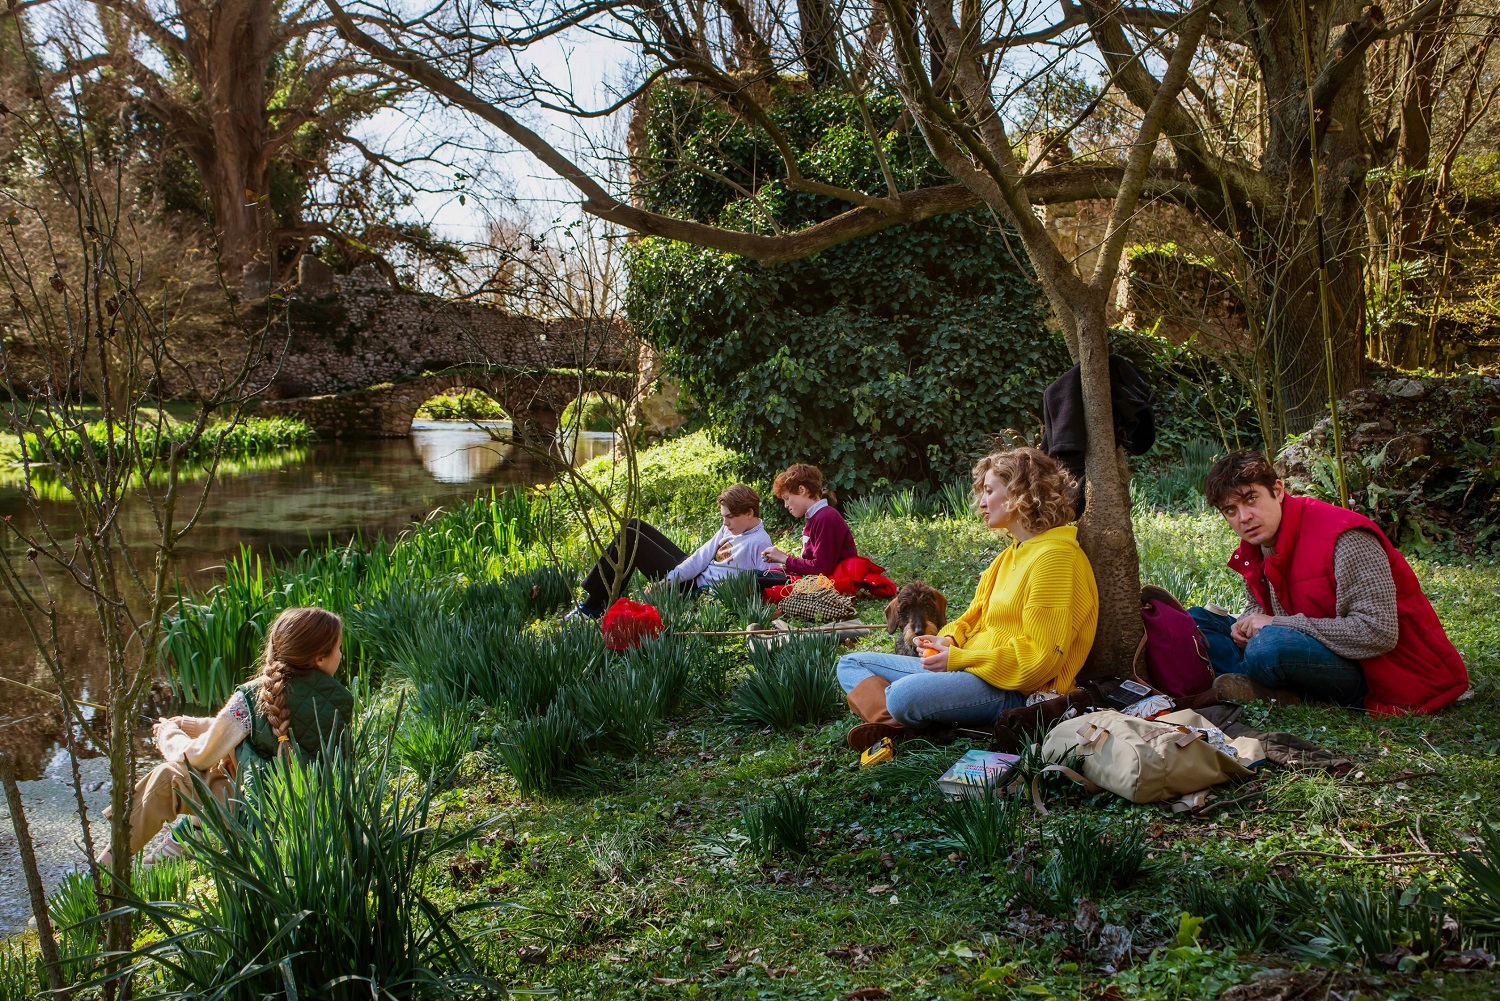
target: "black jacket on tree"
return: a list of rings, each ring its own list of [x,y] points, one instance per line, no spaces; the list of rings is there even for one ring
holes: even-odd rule
[[[1041,449],[1069,469],[1081,485],[1076,507],[1080,517],[1084,509],[1084,471],[1087,436],[1079,365],[1074,365],[1043,391],[1043,430]],[[1109,358],[1112,405],[1116,442],[1133,455],[1145,454],[1154,444],[1156,434],[1151,389],[1135,366],[1126,357],[1112,353]]]

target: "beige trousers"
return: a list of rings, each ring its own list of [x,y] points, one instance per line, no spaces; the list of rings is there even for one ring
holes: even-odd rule
[[[135,788],[133,806],[130,819],[131,857],[141,852],[164,825],[173,821],[179,816],[192,813],[190,804],[198,801],[201,794],[192,779],[193,767],[182,761],[160,763],[139,780]],[[205,773],[199,772],[213,796],[221,802],[226,802],[232,781],[220,764]],[[110,816],[107,807],[104,816]]]

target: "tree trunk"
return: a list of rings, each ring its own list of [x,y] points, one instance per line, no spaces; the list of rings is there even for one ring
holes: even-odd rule
[[[1256,54],[1270,109],[1267,144],[1262,166],[1264,199],[1240,214],[1240,245],[1255,267],[1263,297],[1264,347],[1288,432],[1303,433],[1329,411],[1329,383],[1319,275],[1319,231],[1315,215],[1303,30],[1296,5],[1258,6],[1263,18],[1255,37]],[[1318,99],[1320,191],[1323,217],[1322,236],[1328,276],[1329,323],[1333,362],[1333,392],[1339,397],[1357,385],[1362,375],[1364,348],[1364,241],[1367,231],[1361,205],[1372,154],[1363,127],[1368,111],[1362,60],[1340,78],[1340,84]],[[1322,86],[1319,68],[1334,54],[1331,49],[1350,45],[1351,22],[1367,20],[1357,3],[1346,1],[1300,7],[1312,21],[1309,46],[1314,76]],[[1334,25],[1344,25],[1334,42]],[[1267,442],[1272,451],[1281,443]]]
[[[1099,618],[1094,642],[1081,676],[1087,678],[1128,675],[1141,632],[1139,559],[1133,532],[1128,468],[1123,450],[1116,444],[1109,370],[1109,331],[1104,294],[1084,309],[1074,309],[1088,438],[1085,466],[1087,481],[1087,507],[1079,525],[1079,542],[1091,562],[1099,595]]]
[[[1080,367],[1088,445],[1085,460],[1087,507],[1078,527],[1079,543],[1089,559],[1098,589],[1099,615],[1094,641],[1080,677],[1086,679],[1128,675],[1141,634],[1139,558],[1133,531],[1128,468],[1123,450],[1116,445],[1109,369],[1109,325],[1107,317],[1107,292],[1095,290],[1074,276],[1066,259],[1050,243],[1031,247],[1039,281],[1063,327],[1070,350]]]
[[[210,198],[225,279],[232,285],[240,281],[247,265],[258,257],[264,259],[268,254],[266,225],[267,215],[262,200],[268,183],[263,170],[258,178],[249,176],[245,156],[238,150],[221,148],[199,163],[200,174]]]
[[[842,75],[838,57],[839,29],[827,0],[797,0],[799,23],[799,38],[802,60],[807,71],[809,82],[815,87],[822,87],[838,81]]]
[[[1293,205],[1274,236],[1247,243],[1265,306],[1264,343],[1266,370],[1276,374],[1275,402],[1289,434],[1303,433],[1329,412],[1329,387],[1320,285],[1316,224],[1310,219],[1299,225],[1294,217],[1299,206]],[[1357,386],[1362,375],[1364,313],[1363,254],[1360,243],[1365,231],[1357,204],[1330,205],[1325,197],[1325,235],[1328,260],[1329,306],[1335,393],[1340,396]],[[1281,443],[1267,441],[1273,450]]]

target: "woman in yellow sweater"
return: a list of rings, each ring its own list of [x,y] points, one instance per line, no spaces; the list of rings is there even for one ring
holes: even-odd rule
[[[848,743],[859,750],[886,736],[901,736],[909,729],[939,723],[987,726],[1004,710],[1024,705],[1031,693],[1070,690],[1091,647],[1097,625],[1098,595],[1091,564],[1077,543],[1077,528],[1071,524],[1078,485],[1066,469],[1037,449],[1021,448],[985,456],[974,468],[973,491],[978,512],[989,529],[1006,532],[1016,541],[1004,549],[982,576],[969,609],[934,636],[917,636],[916,645],[927,652],[922,658],[880,653],[855,653],[840,658],[837,674],[854,713],[867,721],[849,732]]]

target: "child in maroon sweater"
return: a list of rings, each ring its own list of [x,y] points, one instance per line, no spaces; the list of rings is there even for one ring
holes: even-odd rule
[[[776,477],[772,491],[794,518],[805,518],[802,557],[792,557],[775,546],[764,550],[763,557],[767,562],[784,566],[787,573],[796,576],[820,574],[831,576],[840,562],[858,555],[851,531],[843,516],[828,503],[820,469],[810,464],[794,464]]]

